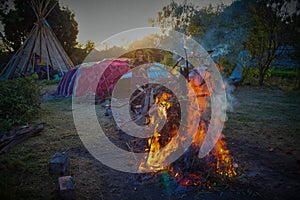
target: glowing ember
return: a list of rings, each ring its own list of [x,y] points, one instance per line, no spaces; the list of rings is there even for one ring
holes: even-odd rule
[[[230,177],[233,177],[237,175],[237,173],[235,170],[235,169],[232,164],[231,159],[229,154],[230,154],[229,150],[226,149],[226,143],[220,139],[219,139],[213,151],[214,156],[217,158],[216,169],[217,169],[217,173]]]

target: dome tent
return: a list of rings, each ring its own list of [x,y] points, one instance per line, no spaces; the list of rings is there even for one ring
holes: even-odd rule
[[[119,80],[121,81],[122,88],[120,92],[125,93],[130,92],[130,80],[132,77],[132,72],[130,66],[130,59],[124,58],[119,58],[115,59],[106,59],[102,61],[96,62],[84,63],[78,66],[78,68],[72,69],[65,73],[59,84],[57,88],[57,95],[62,96],[68,97],[73,95],[78,97],[79,96],[84,96],[90,94],[95,94],[97,97],[102,98],[110,97],[116,85]],[[149,68],[148,75],[150,82],[154,81],[158,79],[168,79],[168,74],[163,65],[159,63],[152,63]]]
[[[77,96],[84,96],[92,93],[101,98],[109,97],[111,94],[115,85],[122,75],[127,73],[130,69],[129,64],[129,59],[119,58],[117,59],[109,59],[97,62],[88,63],[84,63],[74,69],[69,70],[63,77],[60,82],[57,89],[57,95],[67,97],[72,95]],[[102,74],[102,76],[99,75]]]

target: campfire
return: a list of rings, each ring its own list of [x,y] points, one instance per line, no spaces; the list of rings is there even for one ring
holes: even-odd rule
[[[214,148],[206,157],[202,158],[198,157],[199,150],[206,135],[210,119],[210,94],[206,84],[195,84],[192,79],[188,87],[194,90],[196,94],[200,112],[200,122],[197,131],[190,136],[193,140],[191,145],[180,158],[167,167],[160,165],[175,151],[181,147],[180,141],[187,139],[177,135],[179,129],[180,123],[185,123],[185,126],[188,126],[190,121],[194,120],[195,114],[194,110],[188,110],[188,117],[184,122],[180,121],[181,115],[180,110],[180,106],[176,97],[171,91],[164,87],[160,87],[155,91],[154,98],[155,99],[153,107],[157,111],[156,114],[148,116],[147,122],[155,126],[153,136],[147,139],[140,139],[142,140],[146,140],[143,151],[149,153],[140,161],[139,170],[140,172],[153,171],[152,175],[162,173],[165,177],[166,175],[173,177],[178,184],[184,186],[202,186],[206,188],[211,188],[212,184],[209,178],[210,174],[218,175],[224,178],[229,178],[237,175],[237,164],[233,162],[230,156],[230,152],[226,147],[226,143],[223,139],[224,135],[218,139]],[[186,94],[187,100],[191,100],[192,96],[186,89]],[[165,125],[159,130],[159,121],[165,121]],[[158,151],[162,148],[167,148],[162,151]]]

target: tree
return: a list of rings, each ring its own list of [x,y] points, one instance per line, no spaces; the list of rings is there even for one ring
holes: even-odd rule
[[[297,80],[298,78],[297,89],[299,89],[300,91],[300,20],[300,16],[299,15],[295,17],[295,23],[294,21],[295,27],[294,25],[295,29],[293,38],[295,38],[295,44],[294,42],[295,51],[294,58],[298,64],[297,71],[298,69],[298,75]]]
[[[0,34],[0,39],[3,43],[4,51],[7,51],[13,53],[19,49],[24,42],[28,36],[36,20],[37,20],[29,1],[19,0],[13,0],[13,7],[9,6],[0,6],[0,20],[4,27],[4,33]],[[78,32],[78,25],[74,17],[76,16],[66,7],[61,7],[58,2],[58,0],[51,0],[49,3],[48,8],[54,8],[48,16],[47,20],[51,26],[54,32],[63,46],[69,56],[77,44],[76,40]],[[1,5],[8,5],[9,0],[1,0]]]
[[[78,65],[82,63],[91,51],[95,49],[95,43],[89,40],[88,40],[85,45],[84,45],[80,43],[77,44],[76,47],[74,47],[70,56],[71,57],[74,64],[74,65]]]
[[[158,17],[155,19],[149,19],[149,21],[153,26],[156,24],[161,25],[159,26],[163,29],[170,28],[172,29],[186,34],[189,35],[189,28],[190,22],[192,18],[195,14],[197,10],[197,7],[196,7],[192,4],[186,2],[179,4],[172,0],[170,4],[163,7],[162,11],[158,11]]]
[[[211,4],[206,7],[203,7],[199,9],[195,12],[194,13],[190,20],[189,26],[187,32],[195,39],[200,42],[205,34],[214,27],[221,25],[223,21],[221,22],[219,21],[219,17],[220,15],[224,10],[226,6],[222,3],[216,6],[212,6]]]
[[[226,6],[222,3],[215,6],[209,5],[205,7],[199,7],[185,1],[182,3],[176,3],[175,1],[171,1],[169,5],[164,6],[161,11],[159,11],[156,19],[150,19],[149,22],[153,25],[157,24],[162,28],[170,28],[177,31],[181,32],[187,35],[192,37],[200,42],[202,36],[206,33],[206,31],[212,28],[216,24],[219,14],[223,11]]]
[[[185,1],[179,4],[172,0],[169,5],[163,7],[162,11],[159,11],[156,20],[150,19],[152,25],[158,24],[162,28],[170,28],[173,30],[180,32],[197,40],[202,35],[203,35],[207,27],[203,26],[201,19],[209,15],[214,15],[215,9],[211,6],[200,9],[196,6],[192,4]],[[183,69],[181,67],[181,73],[186,77],[188,77],[189,69],[186,67]],[[186,59],[186,65],[188,66],[188,62]]]
[[[287,46],[292,44],[293,23],[284,11],[283,7],[286,1],[270,1],[262,0],[253,4],[250,10],[251,16],[252,26],[250,26],[248,32],[249,34],[247,43],[247,47],[250,52],[250,54],[253,59],[259,70],[259,79],[258,83],[260,87],[263,85],[265,76],[272,65],[272,62],[278,58],[279,56],[283,54]]]

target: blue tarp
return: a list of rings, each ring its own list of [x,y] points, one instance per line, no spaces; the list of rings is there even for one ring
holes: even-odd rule
[[[159,79],[163,79],[168,78],[168,72],[164,65],[163,65],[159,63],[151,63],[153,64],[149,67],[148,74],[148,78],[155,80]],[[121,79],[128,79],[132,78],[132,72],[129,72],[122,76]]]
[[[241,51],[238,56],[238,61],[236,66],[233,72],[229,78],[231,80],[234,82],[238,82],[240,81],[242,77],[243,69],[246,67],[250,67],[250,61],[249,63],[250,56],[248,51]]]

